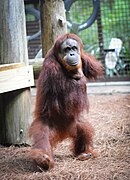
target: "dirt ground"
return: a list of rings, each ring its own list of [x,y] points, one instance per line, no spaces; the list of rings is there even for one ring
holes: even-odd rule
[[[15,146],[6,147],[0,146],[0,180],[53,180],[51,179],[58,180],[127,180],[130,178],[129,169],[129,157],[128,152],[130,149],[129,145],[130,131],[130,99],[130,95],[126,94],[117,94],[113,95],[89,95],[90,107],[90,111],[88,117],[91,122],[95,128],[95,140],[94,144],[99,153],[99,157],[85,161],[80,161],[74,158],[69,150],[69,140],[65,141],[58,145],[54,152],[55,156],[55,168],[47,172],[43,171],[41,172],[34,166],[32,161],[29,156],[30,147],[13,147]]]

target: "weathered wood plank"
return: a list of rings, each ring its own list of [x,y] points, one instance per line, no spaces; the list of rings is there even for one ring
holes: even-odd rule
[[[4,64],[0,65],[0,71],[3,71],[11,69],[18,68],[26,65],[23,63],[12,63],[10,64]]]
[[[33,66],[34,78],[34,79],[38,79],[40,72],[41,71],[44,59],[45,58],[40,58],[38,59],[29,59],[29,64]]]
[[[34,85],[33,68],[31,65],[30,66],[18,67],[14,69],[4,70],[6,71],[0,71],[0,93],[8,92],[11,91],[21,89],[26,87],[30,87]],[[5,66],[8,67],[12,67],[10,66]],[[1,66],[0,68],[1,70]]]

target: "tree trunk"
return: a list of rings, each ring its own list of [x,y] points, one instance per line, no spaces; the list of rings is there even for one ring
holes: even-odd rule
[[[27,44],[26,37],[25,15],[24,8],[24,1],[22,0],[4,0],[0,1],[0,64],[19,63],[23,63],[28,64]],[[18,144],[27,143],[28,141],[27,136],[27,132],[30,122],[31,116],[31,99],[30,88],[27,88],[19,90],[0,94],[0,125],[1,123],[0,129],[1,133],[0,134],[0,143],[3,144]]]
[[[58,36],[63,34],[67,32],[67,28],[65,15],[65,11],[64,4],[63,0],[41,0],[40,6],[41,16],[41,22],[42,40],[42,46],[43,58],[47,52],[51,47],[53,44],[55,40]]]

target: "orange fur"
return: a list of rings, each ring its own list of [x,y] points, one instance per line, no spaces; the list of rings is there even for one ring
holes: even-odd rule
[[[100,63],[96,60],[85,53],[82,49],[83,45],[79,37],[73,34],[65,34],[57,39],[53,47],[48,52],[45,58],[41,72],[38,80],[36,102],[34,116],[34,120],[30,128],[29,133],[33,140],[33,146],[31,154],[33,159],[37,164],[45,169],[49,169],[54,167],[53,147],[55,147],[57,143],[67,138],[72,138],[72,150],[74,155],[83,159],[87,159],[87,154],[95,156],[95,152],[93,150],[93,139],[94,131],[92,127],[85,118],[81,119],[80,115],[84,110],[88,110],[89,105],[87,97],[86,88],[87,79],[92,78],[96,79],[98,75],[102,75],[102,67]],[[59,54],[60,50],[60,46],[67,38],[71,38],[76,40],[81,50],[81,56],[82,66],[78,67],[77,72],[71,72],[66,69],[63,64]],[[81,78],[77,80],[73,78],[75,76],[69,76],[73,73],[78,73],[82,74]]]

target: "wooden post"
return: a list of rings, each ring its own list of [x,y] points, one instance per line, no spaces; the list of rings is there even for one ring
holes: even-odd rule
[[[40,6],[41,16],[41,23],[42,41],[42,46],[43,58],[47,52],[53,44],[55,40],[58,36],[63,34],[67,32],[67,28],[65,15],[65,11],[64,4],[63,0],[41,0]]]
[[[26,66],[28,63],[28,58],[27,49],[25,21],[24,2],[23,0],[4,0],[0,1],[0,64],[20,63],[24,63]],[[0,143],[3,144],[17,144],[28,143],[27,133],[28,129],[31,119],[31,99],[30,88],[26,88],[18,90],[17,90],[0,94]]]

